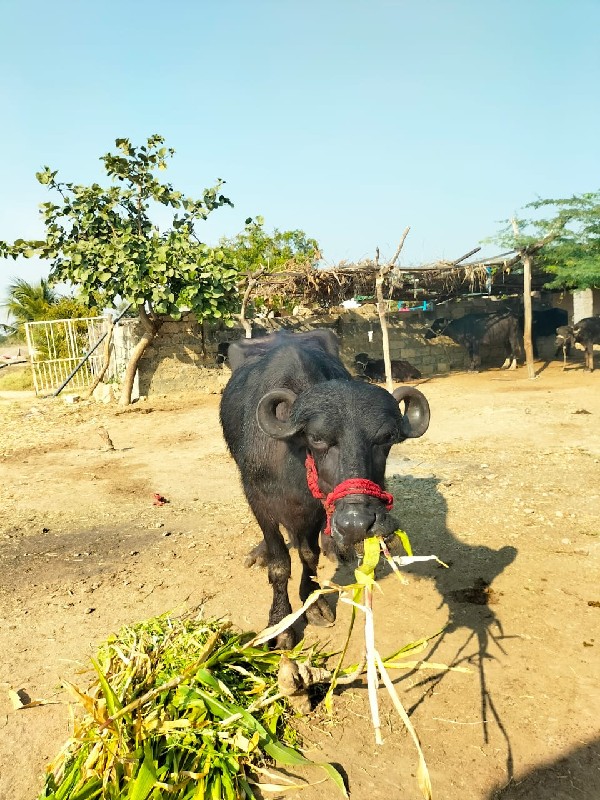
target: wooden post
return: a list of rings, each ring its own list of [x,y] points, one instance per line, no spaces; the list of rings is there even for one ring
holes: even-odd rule
[[[265,272],[265,266],[261,266],[257,271],[248,275],[248,281],[246,289],[243,296],[240,314],[240,321],[245,331],[245,338],[249,339],[252,338],[252,328],[251,323],[247,320],[245,315],[246,309],[250,296],[252,290],[258,282],[259,277]]]
[[[389,263],[381,267],[376,277],[375,284],[377,304],[377,308],[382,335],[382,343],[387,390],[391,393],[394,389],[391,370],[391,362],[389,346],[389,339],[386,315],[386,307],[383,295],[383,284],[386,276],[390,272],[398,258],[406,238],[411,227],[407,227],[403,233],[396,252],[394,256]],[[379,267],[379,247],[376,251],[375,267]]]
[[[532,316],[531,285],[532,263],[533,259],[531,250],[526,247],[518,251],[524,267],[523,292],[524,326],[524,344],[525,356],[529,380],[536,378],[534,362],[532,336]],[[513,218],[511,222],[515,237],[519,238],[519,226],[517,220]],[[541,246],[541,243],[537,243],[536,246]]]
[[[114,319],[111,314],[108,318],[108,331],[104,342],[103,363],[102,367],[88,391],[86,397],[87,399],[91,398],[95,389],[103,379],[110,365],[112,338],[114,330]]]
[[[524,271],[523,301],[524,305],[524,346],[529,380],[537,377],[535,372],[532,337],[532,312],[531,289],[532,257],[527,251],[523,251],[522,256]]]

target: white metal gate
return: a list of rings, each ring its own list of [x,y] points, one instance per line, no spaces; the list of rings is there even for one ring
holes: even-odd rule
[[[56,391],[108,330],[108,320],[103,317],[84,318],[29,322],[25,324],[26,335],[36,394],[50,394]],[[100,345],[73,377],[68,385],[69,389],[81,389],[90,386],[102,367],[104,347]]]

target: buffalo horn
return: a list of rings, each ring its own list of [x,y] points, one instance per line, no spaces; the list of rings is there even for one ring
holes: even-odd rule
[[[279,388],[269,392],[262,397],[257,407],[256,416],[259,427],[267,435],[275,439],[285,439],[295,434],[298,428],[289,422],[289,412],[298,395],[292,391],[285,388]],[[285,404],[286,409],[282,415],[277,409],[281,404]]]
[[[401,433],[406,438],[416,438],[422,436],[428,429],[430,418],[430,410],[428,402],[424,395],[418,390],[413,387],[404,386],[394,390],[393,395],[398,403],[404,402],[404,410],[402,414]]]

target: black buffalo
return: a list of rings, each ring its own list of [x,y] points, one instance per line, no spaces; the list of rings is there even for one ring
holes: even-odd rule
[[[556,330],[555,343],[556,349],[555,358],[561,351],[563,356],[563,369],[565,369],[567,357],[570,353],[571,345],[572,347],[573,329],[569,326],[561,326]]]
[[[561,327],[557,332],[556,341],[557,348],[563,349],[563,369],[566,363],[566,357],[571,346],[574,346],[584,350],[584,369],[594,372],[594,345],[600,345],[600,316],[596,315],[591,317],[584,318],[572,326]]]
[[[216,362],[219,366],[223,366],[228,360],[228,353],[230,345],[230,342],[218,342],[216,357],[215,358]]]
[[[517,356],[521,354],[520,331],[518,318],[510,312],[504,311],[488,314],[482,313],[474,313],[452,320],[441,318],[434,320],[430,328],[425,334],[425,339],[431,339],[441,335],[447,336],[467,349],[470,361],[469,370],[479,370],[481,363],[480,346],[500,345],[504,346],[507,356],[502,368],[516,369],[517,363]]]
[[[539,354],[538,339],[544,337],[555,337],[559,328],[567,326],[568,320],[568,314],[566,310],[552,306],[551,308],[532,309],[532,341],[533,353],[536,358]],[[522,310],[519,319],[521,330],[524,326],[524,316]]]
[[[292,543],[298,548],[303,567],[299,594],[303,602],[314,589],[320,550],[318,538],[327,521],[335,546],[343,553],[351,552],[356,544],[376,532],[389,533],[396,528],[387,511],[383,489],[386,460],[391,446],[408,438],[420,436],[428,429],[429,407],[425,397],[413,387],[401,387],[391,394],[379,387],[352,378],[339,359],[337,338],[331,331],[319,330],[300,334],[281,332],[256,340],[242,340],[229,346],[229,358],[232,374],[222,396],[220,416],[225,439],[240,472],[245,495],[263,533],[264,542],[251,553],[250,560],[266,564],[274,595],[268,624],[276,624],[291,611],[287,588],[291,570],[290,556],[280,526],[286,529]],[[369,481],[372,493],[368,494],[348,483],[349,493],[336,501],[328,519],[322,502],[309,488],[309,455],[316,467],[317,494],[326,497],[349,479]],[[335,617],[323,597],[306,611],[308,622],[315,624],[330,624]],[[290,647],[295,639],[290,629],[277,638],[278,647]]]
[[[384,359],[374,359],[370,357],[365,353],[358,353],[354,359],[354,365],[358,375],[372,381],[379,382],[383,382],[386,380]],[[393,380],[401,381],[417,379],[421,378],[421,372],[407,361],[394,358],[391,362],[391,376]]]
[[[566,326],[568,322],[568,314],[566,310],[555,307],[550,308],[532,310],[532,335],[534,340],[539,337],[555,336],[558,328]]]

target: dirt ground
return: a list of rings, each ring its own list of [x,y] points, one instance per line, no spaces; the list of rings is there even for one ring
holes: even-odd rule
[[[532,382],[524,371],[453,375],[420,383],[433,411],[430,429],[424,437],[393,448],[388,464],[388,486],[394,494],[396,511],[418,554],[434,553],[451,566],[447,571],[430,562],[406,570],[407,584],[382,574],[375,607],[377,645],[383,654],[444,629],[420,657],[470,669],[468,673],[406,669],[394,673],[395,683],[422,741],[436,797],[451,800],[600,798],[600,426],[600,370],[590,375],[575,367],[564,372],[553,362]],[[36,399],[0,399],[0,799],[33,800],[42,786],[45,766],[70,734],[70,716],[61,679],[87,683],[81,672],[100,642],[119,627],[160,613],[202,606],[207,616],[228,616],[240,628],[258,630],[265,625],[270,597],[265,573],[243,568],[243,556],[261,537],[246,505],[218,426],[220,373],[201,395],[143,400],[124,411],[115,406]],[[417,762],[413,746],[389,702],[381,695],[385,744],[374,743],[364,682],[338,694],[333,721],[319,708],[300,723],[310,757],[335,761],[346,772],[352,798],[415,800],[420,797],[414,776]],[[333,629],[306,628],[306,637],[339,646],[347,632],[348,612],[343,606]],[[58,703],[14,711],[7,693],[10,687]],[[304,800],[339,796],[329,783],[303,791]],[[319,577],[332,577],[336,567],[325,561]],[[116,449],[107,451],[101,428],[108,432]],[[152,503],[156,491],[170,501],[161,507]]]

